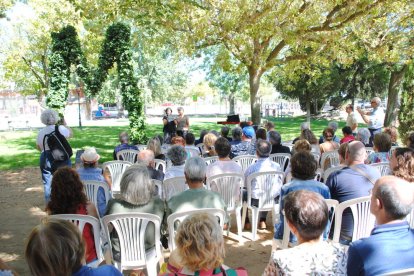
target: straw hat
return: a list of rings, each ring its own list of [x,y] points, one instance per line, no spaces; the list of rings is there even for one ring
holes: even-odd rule
[[[84,152],[82,154],[80,158],[85,163],[95,163],[100,159],[100,155],[98,154],[97,153],[95,148],[93,147],[89,147],[91,148],[86,148]]]

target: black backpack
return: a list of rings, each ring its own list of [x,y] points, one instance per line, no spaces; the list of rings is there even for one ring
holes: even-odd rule
[[[59,167],[67,163],[66,161],[70,159],[73,154],[73,151],[66,138],[59,132],[58,125],[56,125],[54,131],[44,136],[43,142],[43,146],[44,150],[46,142],[50,151],[49,159],[50,157],[52,164],[52,170],[53,172]]]

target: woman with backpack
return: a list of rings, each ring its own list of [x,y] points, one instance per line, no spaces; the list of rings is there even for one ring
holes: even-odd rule
[[[46,204],[50,201],[51,183],[52,174],[58,167],[63,166],[71,166],[71,162],[70,158],[71,154],[72,156],[71,149],[69,154],[64,154],[61,159],[66,159],[64,160],[56,160],[51,149],[49,145],[53,139],[48,140],[50,136],[61,140],[64,139],[67,144],[66,138],[72,137],[72,130],[66,126],[65,121],[63,125],[58,125],[59,117],[56,111],[49,109],[43,111],[41,115],[41,122],[46,125],[44,128],[39,131],[36,142],[37,149],[41,151],[40,160],[40,168],[42,175],[42,180],[44,187],[45,202]],[[52,135],[58,131],[60,135]]]

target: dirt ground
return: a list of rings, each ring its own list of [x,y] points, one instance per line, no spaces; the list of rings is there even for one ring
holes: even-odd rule
[[[36,168],[27,168],[22,170],[8,171],[0,171],[0,206],[1,210],[0,215],[0,258],[13,268],[21,275],[29,275],[29,271],[24,259],[24,251],[25,241],[32,228],[39,223],[40,219],[45,216],[44,209],[43,189],[41,181],[40,169]],[[240,242],[236,240],[237,236],[230,234],[230,238],[225,237],[226,245],[226,253],[225,264],[231,267],[244,267],[248,270],[249,274],[254,276],[261,275],[269,259],[271,249],[273,230],[270,212],[268,218],[267,229],[258,231],[257,240],[253,242],[249,238],[252,234],[248,232],[243,232],[243,237]]]

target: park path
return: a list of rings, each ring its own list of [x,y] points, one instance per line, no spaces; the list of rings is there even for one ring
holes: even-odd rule
[[[0,215],[0,256],[6,263],[14,268],[21,275],[30,275],[29,271],[24,259],[24,250],[26,239],[32,228],[40,222],[41,218],[45,216],[44,210],[43,191],[40,170],[37,168],[25,168],[25,169],[6,171],[0,171],[0,206],[1,210]],[[268,220],[268,229],[259,231],[258,240],[254,242],[244,238],[239,242],[232,238],[225,238],[226,246],[226,253],[225,264],[231,267],[244,267],[248,269],[249,275],[257,276],[261,275],[269,259],[271,249],[272,227],[269,213]],[[246,236],[250,234],[245,232]]]

